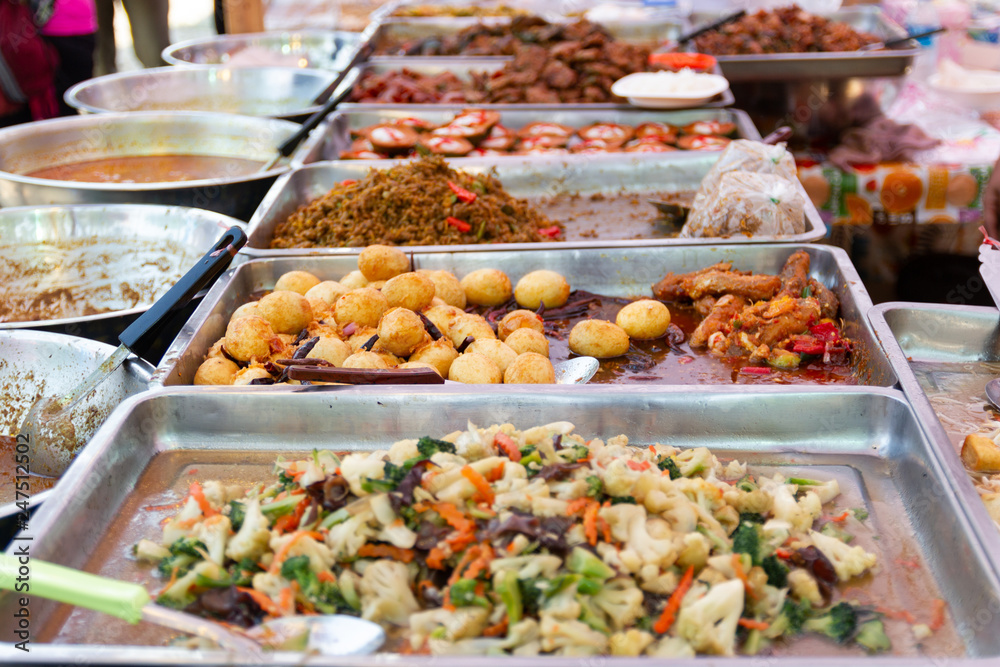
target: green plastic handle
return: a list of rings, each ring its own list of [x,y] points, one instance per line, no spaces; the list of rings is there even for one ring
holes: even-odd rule
[[[66,603],[115,616],[134,624],[141,620],[142,608],[151,601],[149,594],[143,586],[94,575],[81,571],[31,558],[0,554],[0,588],[26,595],[39,597]]]

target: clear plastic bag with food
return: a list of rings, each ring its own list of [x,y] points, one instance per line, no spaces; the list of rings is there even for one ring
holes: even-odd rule
[[[748,236],[775,236],[797,234],[805,231],[804,209],[806,200],[794,182],[773,174],[769,174],[735,171],[722,176],[716,188],[695,204],[680,235],[682,238],[723,237],[741,234]]]
[[[703,179],[693,205],[698,206],[703,199],[718,190],[720,180],[725,174],[736,171],[752,172],[777,175],[793,182],[797,179],[796,165],[793,157],[786,149],[784,144],[770,145],[748,140],[736,140],[729,143],[720,155],[718,160]]]

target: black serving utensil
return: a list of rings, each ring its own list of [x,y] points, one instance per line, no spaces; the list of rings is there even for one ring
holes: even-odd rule
[[[746,15],[746,10],[741,10],[732,14],[725,16],[710,23],[700,27],[680,37],[676,41],[677,46],[683,46],[688,42],[706,33],[738,20]]]
[[[916,33],[910,34],[903,37],[896,38],[881,42],[877,42],[863,46],[857,50],[863,52],[874,51],[886,48],[891,48],[905,43],[911,40],[916,40],[946,31],[947,27],[940,27]]]

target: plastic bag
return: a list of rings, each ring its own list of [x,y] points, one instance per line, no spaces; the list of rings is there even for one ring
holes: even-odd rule
[[[781,176],[743,171],[735,171],[723,175],[716,188],[702,199],[701,204],[693,207],[680,234],[681,238],[720,237],[742,234],[750,237],[762,235],[775,236],[801,233],[805,231],[804,209],[805,200],[798,186]]]
[[[723,175],[735,171],[743,171],[777,175],[794,182],[797,178],[796,164],[793,157],[786,149],[784,144],[770,145],[748,140],[734,140],[724,149],[716,162],[703,179],[693,204],[694,208],[710,194],[715,192]]]

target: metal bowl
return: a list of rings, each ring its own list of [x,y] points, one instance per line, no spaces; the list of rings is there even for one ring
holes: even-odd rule
[[[16,435],[24,415],[35,401],[43,395],[53,395],[67,391],[82,380],[113,352],[112,346],[81,338],[35,331],[0,331],[0,412],[0,434]],[[116,406],[125,399],[146,390],[153,366],[132,356],[74,410],[73,422],[78,436],[87,442]],[[6,546],[17,529],[19,509],[14,500],[14,489],[5,489],[0,493],[0,550]],[[29,508],[33,509],[57,489],[30,493]],[[13,466],[14,461],[5,461],[4,466]]]
[[[117,336],[193,265],[227,228],[240,222],[226,216],[200,209],[152,205],[81,205],[65,207],[25,207],[0,210],[0,244],[25,244],[33,242],[85,240],[89,242],[107,240],[107,252],[120,251],[120,256],[109,273],[121,277],[123,285],[128,283],[128,276],[149,275],[150,270],[160,271],[160,255],[155,252],[139,252],[140,247],[151,250],[170,242],[170,251],[162,255],[173,264],[177,278],[167,280],[155,293],[143,294],[146,303],[133,307],[133,300],[122,300],[122,308],[98,314],[58,319],[11,322],[0,322],[0,329],[40,329],[90,338],[117,345]],[[157,341],[147,349],[137,350],[146,359],[157,361],[201,299],[196,299],[184,309],[180,309],[162,329]],[[38,249],[38,263],[49,258],[45,251]],[[19,251],[18,260],[27,259],[27,248]],[[50,275],[59,275],[59,266],[53,263]],[[92,269],[93,281],[101,280],[101,273]],[[66,272],[67,281],[76,274],[71,270]],[[56,281],[52,282],[53,289],[62,286]],[[5,290],[0,286],[0,298]]]
[[[352,50],[361,43],[361,33],[325,30],[302,30],[293,32],[283,31],[218,36],[181,42],[167,47],[162,53],[163,60],[172,65],[221,65],[229,67],[243,67],[265,65],[279,65],[341,71],[350,63]]]
[[[290,67],[162,67],[107,75],[87,80],[73,86],[65,94],[66,103],[82,112],[99,113],[115,111],[210,111],[295,120],[303,120],[320,108],[313,102],[337,77],[336,71]]]
[[[0,207],[102,203],[148,203],[203,208],[245,220],[250,217],[279,174],[287,170],[284,166],[248,175],[165,183],[90,183],[35,178],[23,175],[51,166],[113,157],[169,154],[229,156],[265,162],[276,154],[277,146],[299,129],[294,123],[272,119],[202,112],[136,112],[61,118],[14,126],[0,130]]]

